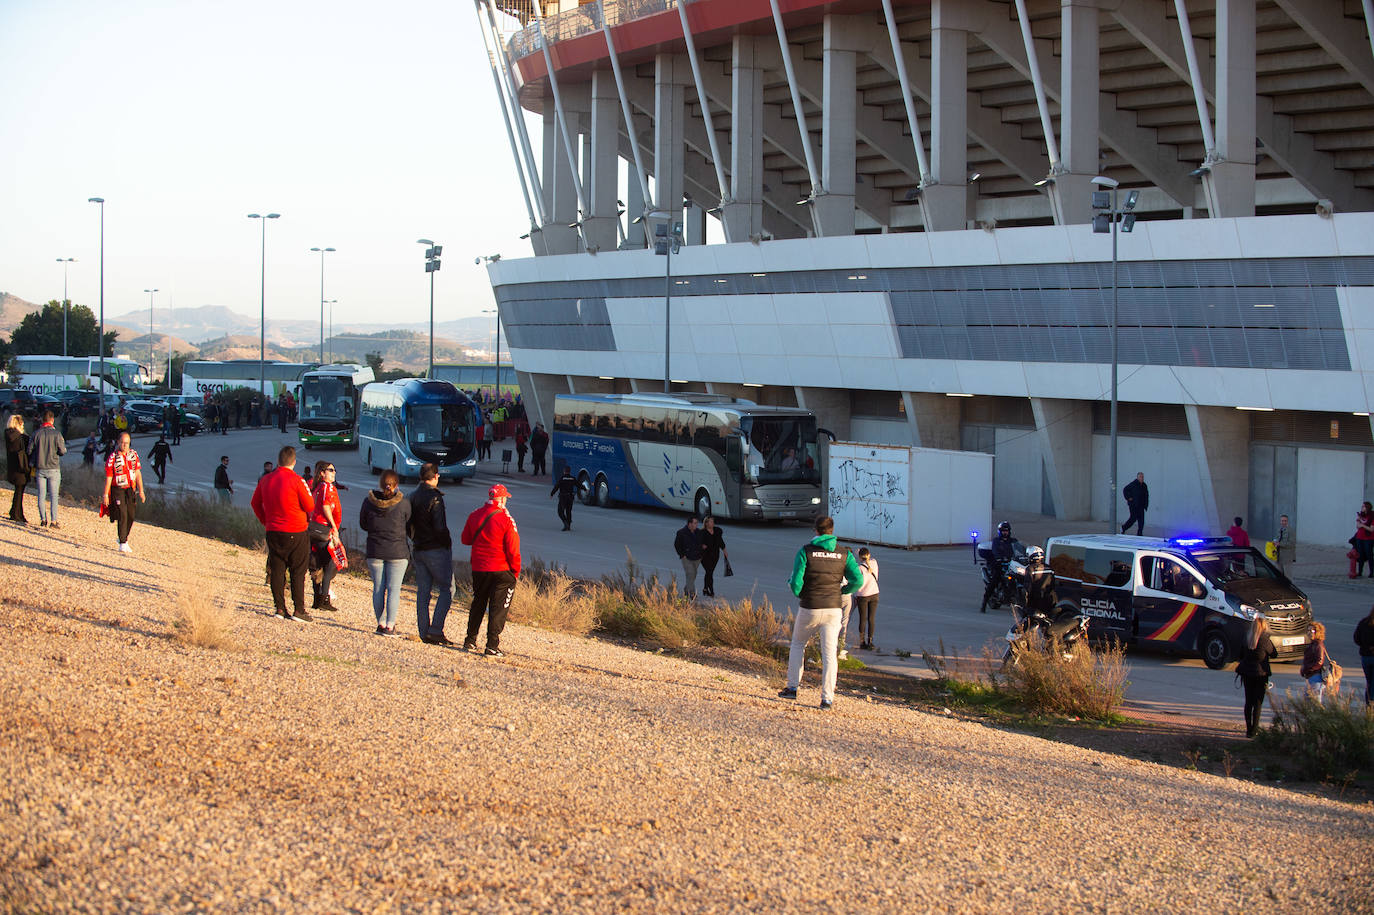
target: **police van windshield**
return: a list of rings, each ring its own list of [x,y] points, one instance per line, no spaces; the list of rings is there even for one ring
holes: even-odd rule
[[[1259,579],[1272,580],[1281,578],[1276,568],[1255,551],[1247,549],[1219,549],[1202,552],[1193,552],[1191,556],[1197,568],[1212,581],[1219,585],[1245,579]]]

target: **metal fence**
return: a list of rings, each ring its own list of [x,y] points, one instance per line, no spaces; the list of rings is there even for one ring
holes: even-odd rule
[[[607,21],[612,28],[631,21],[675,9],[680,0],[601,0],[548,16],[544,20],[544,36],[550,45],[599,31],[602,27],[601,12],[604,8]],[[508,52],[513,61],[542,50],[539,23],[532,22],[511,36],[508,42]]]

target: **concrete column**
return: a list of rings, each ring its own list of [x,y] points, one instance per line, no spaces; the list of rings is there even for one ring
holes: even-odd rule
[[[565,375],[569,393],[585,394],[589,393],[604,394],[610,394],[615,393],[615,381],[604,379],[594,376],[581,376]]]
[[[1203,507],[1213,527],[1212,533],[1219,534],[1229,528],[1233,516],[1246,514],[1249,496],[1249,451],[1250,423],[1247,413],[1232,408],[1184,405],[1196,458],[1203,497]]]
[[[587,173],[586,191],[592,212],[585,222],[585,234],[588,246],[601,251],[614,251],[618,243],[616,202],[618,190],[620,113],[618,97],[612,71],[603,68],[594,72],[592,81],[589,124],[589,147],[584,165]]]
[[[858,102],[856,79],[857,53],[871,46],[855,17],[827,15],[824,22],[823,59],[822,148],[821,182],[824,193],[815,199],[813,218],[819,236],[853,235],[855,228],[856,141],[856,117]]]
[[[961,442],[960,430],[961,412],[960,398],[953,398],[937,393],[902,392],[909,422],[914,428],[913,441],[917,446],[947,450],[960,450]]]
[[[552,254],[576,253],[581,247],[576,230],[568,227],[577,220],[577,200],[572,171],[569,166],[562,133],[559,128],[551,93],[545,93],[543,116],[543,144],[542,155],[544,204],[547,220],[541,232],[547,253]]]
[[[725,224],[727,238],[736,242],[761,237],[763,233],[763,168],[762,155],[763,133],[763,69],[759,67],[757,41],[753,36],[739,35],[733,39],[730,171],[730,199],[724,203],[722,218]]]
[[[673,222],[682,220],[682,205],[685,146],[684,135],[685,111],[685,87],[691,83],[690,67],[685,55],[659,54],[655,59],[655,102],[654,131],[655,208],[670,213]]]
[[[840,440],[847,440],[851,430],[851,405],[847,391],[830,388],[820,388],[795,386],[796,403],[798,407],[811,411],[816,415],[818,427],[829,429]]]
[[[1031,398],[1031,404],[1057,518],[1061,520],[1089,520],[1091,516],[1092,444],[1092,410],[1089,402],[1071,400]]]
[[[683,231],[684,243],[688,245],[706,245],[706,226],[707,212],[699,202],[694,201],[692,205],[686,208],[684,215],[684,226]]]
[[[954,8],[955,0],[936,0],[932,3],[931,60],[932,79],[931,168],[936,184],[926,187],[922,195],[922,210],[926,231],[963,230],[972,215],[967,206],[967,30],[951,26],[959,21],[959,11]]]
[[[542,422],[551,435],[553,427],[554,399],[557,393],[570,393],[567,376],[563,375],[532,373],[516,370],[516,376],[521,389],[522,401],[525,404],[531,426],[536,422]]]
[[[1099,30],[1097,0],[1061,0],[1062,55],[1061,60],[1061,106],[1060,147],[1061,163],[1068,173],[1059,175],[1048,191],[1057,225],[1089,223],[1093,214],[1091,206],[1092,178],[1099,173]]]
[[[628,173],[625,220],[626,248],[646,248],[645,222],[637,224],[632,221],[644,213],[646,205],[633,161],[621,160],[626,162]]]
[[[1218,161],[1204,177],[1204,188],[1213,217],[1253,216],[1255,212],[1256,68],[1256,21],[1255,0],[1216,0],[1216,132]]]

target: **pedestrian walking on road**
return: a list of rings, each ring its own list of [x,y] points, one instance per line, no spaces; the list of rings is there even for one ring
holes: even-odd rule
[[[837,673],[837,646],[841,617],[841,594],[853,594],[863,584],[863,575],[852,554],[837,548],[833,518],[821,515],[815,522],[816,536],[798,551],[789,585],[799,600],[799,610],[794,621],[789,656],[787,686],[778,694],[785,699],[795,699],[800,685],[806,646],[813,635],[819,633],[822,664],[820,709],[827,710],[833,706]]]
[[[702,592],[703,596],[714,597],[714,572],[722,556],[724,556],[728,566],[728,551],[726,550],[722,532],[716,524],[713,516],[708,515],[703,519],[701,528],[697,532],[702,552],[701,565],[704,572],[704,578]]]
[[[439,487],[439,472],[436,463],[424,463],[420,469],[420,484],[411,496],[411,514],[407,532],[411,540],[417,599],[417,627],[421,640],[429,644],[454,645],[443,633],[452,598],[452,541],[447,521],[443,494]],[[431,591],[438,589],[432,619],[429,611]]]
[[[1269,686],[1271,674],[1270,659],[1277,657],[1277,651],[1268,633],[1268,623],[1264,616],[1258,616],[1252,625],[1235,672],[1242,682],[1245,694],[1244,710],[1246,726],[1246,736],[1251,739],[1257,734],[1260,726],[1262,705]]]
[[[1358,623],[1354,633],[1354,640],[1357,645],[1366,682],[1365,695],[1366,706],[1374,705],[1374,607],[1370,613]]]
[[[1287,574],[1288,567],[1296,562],[1296,535],[1295,528],[1291,526],[1289,516],[1283,513],[1279,520],[1279,527],[1274,537],[1278,565],[1281,571]]]
[[[460,538],[462,543],[471,547],[472,597],[464,645],[465,650],[477,650],[477,639],[483,618],[487,616],[487,636],[484,654],[489,657],[504,657],[500,645],[500,637],[508,616],[514,591],[521,569],[520,540],[517,527],[506,506],[510,493],[503,484],[498,483],[489,488],[489,501],[468,516]]]
[[[314,510],[314,499],[304,482],[295,472],[296,452],[292,445],[280,448],[277,468],[271,473],[259,479],[251,500],[252,510],[266,530],[269,581],[274,605],[274,613],[279,618],[311,622],[313,618],[305,607],[305,588],[309,573],[309,519]],[[285,599],[285,585],[289,572],[293,612],[288,612]],[[228,466],[224,457],[222,466]]]
[[[532,475],[547,475],[546,455],[550,439],[542,423],[536,423],[530,438],[530,443],[532,462]]]
[[[179,446],[181,443],[182,430],[186,415],[186,411],[184,405],[180,405],[173,411],[172,422],[172,445]]]
[[[382,471],[379,489],[369,491],[360,510],[359,528],[367,532],[366,559],[373,584],[372,604],[377,621],[376,635],[396,636],[395,625],[399,610],[402,582],[410,556],[406,538],[406,530],[411,518],[411,503],[399,490],[399,475],[393,470]]]
[[[561,476],[555,481],[550,493],[551,498],[556,492],[558,496],[557,509],[558,518],[563,522],[563,531],[568,531],[571,527],[573,505],[576,497],[577,485],[571,474],[570,467],[564,466]]]
[[[229,460],[228,455],[221,455],[220,463],[215,469],[213,486],[217,495],[222,503],[227,504],[231,502],[233,493],[233,480],[228,476]],[[260,476],[259,481],[271,471],[265,468],[264,474]]]
[[[1325,647],[1325,625],[1314,621],[1309,628],[1310,641],[1305,649],[1299,675],[1307,681],[1309,695],[1313,695],[1319,703],[1324,699],[1327,675],[1325,670],[1330,660]]]
[[[167,443],[165,434],[160,436],[150,452],[150,456],[154,470],[160,485],[165,484],[166,468],[167,461],[172,458],[171,446]]]
[[[82,454],[83,465],[87,467],[93,468],[95,455],[97,450],[97,439],[94,431],[89,434],[83,447]]]
[[[136,501],[147,501],[139,456],[130,446],[130,436],[126,431],[116,436],[117,448],[106,461],[104,488],[101,505],[111,519],[117,524],[118,551],[126,553],[133,552],[128,542],[131,530],[136,517]]]
[[[688,517],[684,527],[678,530],[675,539],[674,548],[681,561],[684,572],[684,593],[688,599],[696,599],[696,578],[701,561],[703,551],[697,535],[698,518],[694,515]]]
[[[11,414],[6,422],[5,435],[5,442],[7,457],[7,478],[14,488],[8,520],[27,525],[23,504],[23,495],[31,475],[29,460],[30,440],[24,429],[24,420],[21,414],[17,412]]]
[[[331,461],[318,461],[312,493],[313,509],[310,519],[310,528],[317,531],[322,524],[329,528],[329,536],[323,540],[312,533],[310,540],[311,552],[311,579],[314,592],[311,609],[319,609],[331,612],[338,612],[339,608],[332,604],[331,591],[332,581],[338,569],[331,551],[340,544],[340,529],[342,518],[341,504],[335,483],[336,469]]]
[[[879,599],[878,564],[866,546],[858,551],[858,564],[863,575],[862,585],[854,594],[855,607],[858,612],[858,624],[861,650],[877,651],[874,639],[874,618]]]
[[[1149,503],[1149,493],[1143,472],[1139,472],[1135,480],[1123,487],[1122,494],[1131,513],[1121,529],[1123,535],[1133,523],[1137,525],[1137,536],[1142,535],[1145,516]]]
[[[30,444],[30,463],[37,481],[37,500],[41,526],[58,528],[57,509],[61,478],[61,457],[67,453],[64,436],[54,428],[54,418],[51,411],[45,411],[42,416],[42,424],[32,437]]]

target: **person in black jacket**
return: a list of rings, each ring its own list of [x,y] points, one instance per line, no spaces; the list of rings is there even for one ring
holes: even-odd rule
[[[684,593],[690,599],[696,599],[696,578],[703,554],[702,546],[697,535],[698,518],[693,514],[687,520],[686,524],[676,534],[674,547],[684,569]]]
[[[572,511],[577,489],[577,485],[571,474],[570,468],[565,465],[561,476],[555,481],[550,493],[551,498],[556,492],[558,494],[557,511],[558,516],[563,523],[563,532],[571,529]]]
[[[1359,649],[1359,653],[1366,681],[1365,700],[1367,706],[1374,705],[1374,607],[1369,614],[1358,623],[1354,633],[1354,640]]]
[[[380,489],[368,491],[360,511],[359,528],[367,532],[366,560],[373,583],[373,607],[377,622],[376,635],[395,636],[395,622],[399,609],[402,581],[410,557],[405,533],[412,513],[409,500],[398,491],[399,475],[389,468],[381,473]]]
[[[986,613],[988,603],[996,590],[1008,563],[1015,555],[1017,542],[1012,535],[1010,523],[1005,520],[999,523],[997,536],[992,539],[989,546],[991,554],[990,565],[994,565],[980,605],[980,612]]]
[[[704,573],[702,595],[714,597],[714,571],[721,557],[725,555],[728,565],[728,555],[721,530],[716,526],[714,517],[709,515],[703,519],[702,526],[697,532],[702,551],[701,563]]]
[[[1252,625],[1251,631],[1235,671],[1244,685],[1245,699],[1246,737],[1254,737],[1259,730],[1262,707],[1271,674],[1270,659],[1277,656],[1277,652],[1268,634],[1268,624],[1264,616],[1259,616]]]
[[[23,494],[31,475],[28,453],[30,446],[29,436],[24,431],[24,420],[21,414],[15,412],[9,416],[5,430],[5,443],[7,455],[7,477],[14,488],[12,501],[9,513],[9,520],[22,524],[27,524],[23,504]]]
[[[447,521],[443,494],[439,488],[439,473],[436,463],[424,463],[420,470],[420,484],[411,496],[411,511],[407,531],[411,541],[417,597],[417,627],[422,641],[431,644],[450,646],[454,644],[444,634],[444,624],[452,601],[452,540]],[[438,592],[432,619],[429,612],[431,590],[437,586]]]
[[[537,423],[530,437],[530,444],[532,460],[532,475],[538,475],[547,474],[546,455],[550,439],[542,423]]]
[[[166,462],[172,458],[172,447],[167,443],[165,435],[160,435],[157,442],[150,451],[150,456],[154,471],[157,476],[159,484],[165,484],[166,470]]]
[[[1121,492],[1130,510],[1130,515],[1121,529],[1123,535],[1133,522],[1137,525],[1137,536],[1142,536],[1145,512],[1149,505],[1149,494],[1148,487],[1144,480],[1144,472],[1139,472],[1135,480],[1125,486]]]

